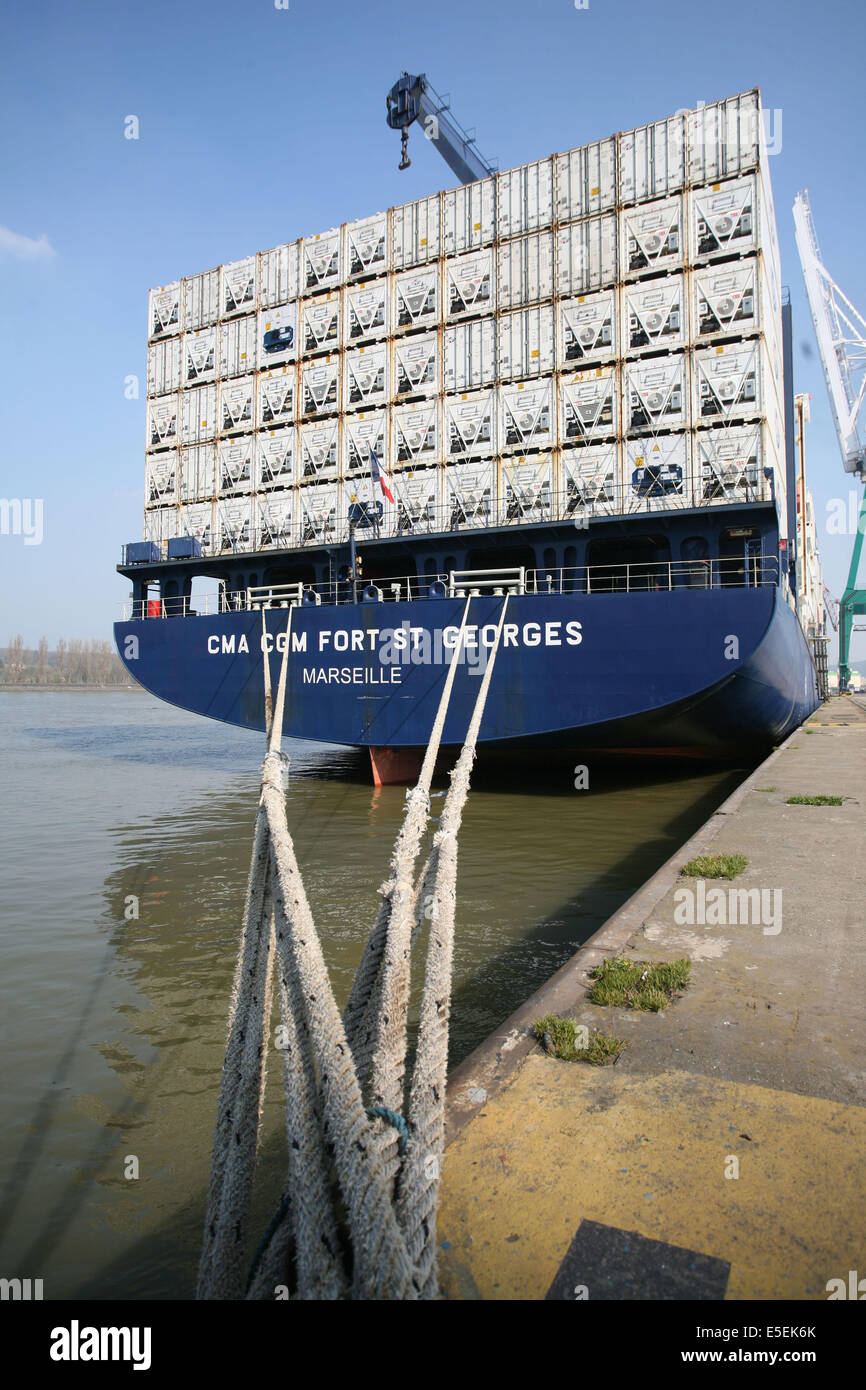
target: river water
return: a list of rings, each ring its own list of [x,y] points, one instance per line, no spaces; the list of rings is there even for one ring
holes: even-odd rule
[[[0,692],[4,813],[0,830],[0,1010],[4,1057],[0,1111],[0,1277],[42,1278],[45,1298],[190,1298],[193,1293],[229,997],[257,798],[263,737],[186,714],[140,693]],[[570,767],[514,787],[482,780],[470,794],[460,838],[458,911],[452,1022],[452,1063],[464,1057],[555,971],[731,792],[746,770],[590,771],[590,791],[576,791]],[[340,1003],[344,1002],[376,905],[405,800],[402,788],[371,788],[368,767],[352,751],[294,743],[287,816]],[[282,1185],[280,1075],[272,1063],[256,1220],[264,1230]]]

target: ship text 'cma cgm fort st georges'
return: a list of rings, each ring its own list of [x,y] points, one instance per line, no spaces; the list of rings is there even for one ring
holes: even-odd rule
[[[369,748],[376,782],[410,781],[419,769],[451,658],[459,660],[442,746],[461,745],[504,603],[508,605],[478,748],[481,755],[548,750],[738,757],[779,741],[819,703],[813,643],[820,635],[820,583],[797,583],[817,561],[812,523],[799,525],[793,430],[790,306],[784,300],[759,91],[755,90],[466,184],[161,287],[150,294],[144,541],[126,545],[120,571],[133,586],[115,641],[132,676],[161,699],[245,728],[265,728],[263,658],[275,679],[289,632],[286,735]]]

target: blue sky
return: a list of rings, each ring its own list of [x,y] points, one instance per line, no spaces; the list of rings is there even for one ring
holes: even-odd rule
[[[40,638],[106,636],[129,587],[114,571],[122,542],[141,536],[147,288],[415,197],[455,182],[432,145],[412,133],[410,171],[398,173],[399,138],[384,125],[384,94],[402,70],[425,71],[501,169],[760,84],[765,106],[782,110],[782,149],[770,162],[785,279],[791,288],[795,318],[796,389],[813,393],[807,453],[827,584],[838,597],[844,585],[852,538],[826,535],[827,502],[855,488],[843,474],[797,260],[790,209],[796,190],[808,185],[824,259],[852,301],[866,313],[866,267],[862,253],[866,205],[862,177],[863,120],[855,115],[862,86],[866,11],[847,0],[750,0],[700,7],[691,0],[593,0],[581,11],[569,0],[441,0],[435,4],[294,0],[282,11],[270,0],[153,0],[140,5],[12,1],[0,22],[4,69],[0,131],[0,270],[3,286],[0,349],[4,410],[0,496],[44,498],[44,543],[27,547],[22,536],[0,535],[1,645],[17,630],[31,646]],[[141,378],[141,399],[125,400],[124,380],[131,373]],[[140,139],[124,139],[124,118],[139,117]],[[854,657],[866,656],[866,633],[855,637]]]

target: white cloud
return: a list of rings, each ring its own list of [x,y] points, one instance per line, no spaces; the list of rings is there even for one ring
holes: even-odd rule
[[[56,254],[46,235],[42,234],[39,238],[33,238],[15,232],[10,229],[0,225],[0,257],[9,257],[21,260],[41,260],[50,259]]]

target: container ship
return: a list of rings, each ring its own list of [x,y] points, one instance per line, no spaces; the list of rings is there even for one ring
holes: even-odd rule
[[[162,700],[220,721],[264,730],[264,660],[275,683],[288,644],[287,736],[369,749],[376,783],[412,781],[426,748],[449,662],[458,662],[442,745],[460,746],[501,617],[502,632],[479,742],[481,757],[604,754],[740,759],[781,740],[819,703],[820,579],[810,499],[796,461],[790,305],[783,293],[760,91],[756,89],[342,225],[155,289],[150,293],[144,539],[125,546],[119,570],[133,588],[114,638],[131,676]]]

